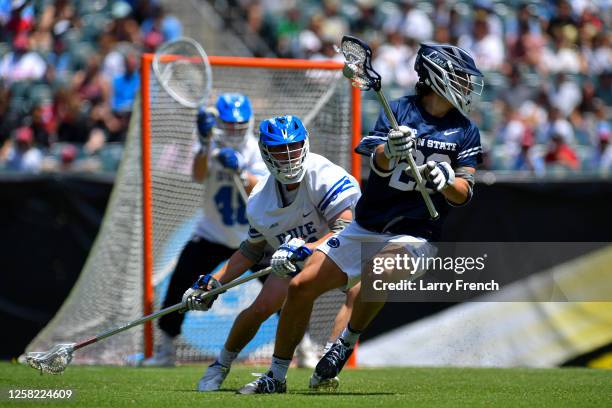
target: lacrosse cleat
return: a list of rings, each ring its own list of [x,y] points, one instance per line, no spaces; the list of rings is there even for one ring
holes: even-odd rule
[[[319,381],[331,380],[338,375],[350,357],[353,351],[353,349],[345,342],[340,338],[336,340],[336,341],[322,358],[317,365],[314,372],[313,377],[316,375]],[[311,382],[312,384],[312,377]]]
[[[231,368],[221,365],[218,361],[216,361],[209,366],[204,374],[197,384],[197,391],[203,392],[214,391],[219,390],[221,385],[227,376]]]
[[[334,391],[338,388],[339,384],[339,379],[337,376],[332,378],[328,378],[326,379],[321,377],[314,372],[311,377],[309,383],[309,388],[314,391]]]
[[[176,347],[174,342],[174,338],[168,335],[162,331],[156,349],[155,353],[153,356],[142,361],[141,366],[146,367],[175,367],[176,351]]]
[[[286,392],[286,381],[280,381],[273,378],[271,371],[266,374],[262,374],[254,381],[245,385],[237,391],[238,394],[242,394],[246,395],[253,394],[261,394],[284,393]]]

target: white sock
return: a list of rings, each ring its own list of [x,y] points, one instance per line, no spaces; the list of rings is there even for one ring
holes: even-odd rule
[[[279,380],[284,381],[290,364],[292,359],[283,359],[273,356],[272,359],[272,363],[270,369],[273,378]]]
[[[224,346],[221,351],[217,360],[220,364],[224,366],[229,368],[235,359],[236,359],[239,354],[239,352],[233,352],[226,350]]]
[[[344,342],[348,344],[350,349],[354,348],[354,347],[358,340],[361,333],[361,332],[351,330],[350,325],[349,326],[348,325],[343,331],[340,337]]]
[[[335,342],[329,341],[327,341],[324,347],[323,352],[324,354],[328,352],[331,347],[332,347]]]

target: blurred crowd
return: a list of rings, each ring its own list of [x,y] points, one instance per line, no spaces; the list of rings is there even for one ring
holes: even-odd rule
[[[140,86],[139,55],[142,51],[152,51],[163,42],[181,36],[182,27],[177,19],[165,13],[156,0],[111,1],[101,0],[0,0],[0,170],[31,172],[64,170],[86,171],[115,171],[120,159],[134,100]]]
[[[417,79],[413,69],[415,54],[420,42],[431,41],[458,45],[470,51],[485,74],[485,93],[472,117],[481,129],[486,155],[485,168],[499,170],[522,170],[538,175],[554,173],[595,172],[608,173],[612,168],[611,118],[612,94],[612,51],[610,45],[611,4],[605,0],[538,1],[502,0],[451,1],[309,0],[210,0],[231,28],[235,28],[257,55],[277,55],[282,57],[318,59],[327,58],[343,60],[333,49],[344,34],[351,33],[367,41],[373,49],[373,66],[382,75],[385,88],[392,98],[411,92]],[[372,126],[379,111],[377,103],[371,94],[364,102],[364,130]]]
[[[374,51],[374,67],[382,76],[389,98],[412,92],[417,79],[413,69],[415,54],[420,42],[432,41],[456,44],[469,50],[485,74],[485,90],[472,117],[481,129],[486,169],[518,170],[536,174],[592,172],[608,173],[612,168],[611,118],[612,92],[611,6],[607,0],[536,1],[508,0],[442,1],[393,0],[209,0],[230,28],[236,31],[257,56],[342,60],[333,47],[348,32],[367,41]],[[119,160],[136,92],[139,88],[139,52],[155,50],[162,42],[181,36],[181,23],[154,0],[0,0],[0,169],[32,171],[63,169],[114,171]],[[372,126],[380,108],[373,95],[364,94],[364,132]]]

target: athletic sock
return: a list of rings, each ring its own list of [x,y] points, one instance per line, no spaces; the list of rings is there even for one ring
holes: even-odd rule
[[[324,354],[328,352],[331,347],[332,347],[335,342],[327,341],[324,347],[323,352]]]
[[[239,352],[233,352],[226,350],[224,346],[221,351],[217,360],[220,364],[224,366],[229,368],[235,359],[236,359],[239,354]]]
[[[349,323],[349,325],[343,331],[340,337],[341,340],[348,345],[350,349],[354,348],[354,347],[358,340],[361,333],[360,331],[357,331],[351,328]]]
[[[277,357],[273,355],[272,359],[272,363],[270,369],[273,378],[281,381],[285,380],[288,369],[292,359],[282,359]]]

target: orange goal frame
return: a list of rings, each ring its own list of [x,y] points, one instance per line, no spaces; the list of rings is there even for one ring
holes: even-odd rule
[[[141,77],[140,95],[141,99],[141,139],[142,183],[143,239],[143,310],[145,315],[152,313],[154,300],[153,287],[153,238],[151,164],[150,90],[148,85],[151,78],[151,66],[155,54],[145,53],[141,57],[140,73]],[[304,70],[309,69],[332,70],[341,70],[344,64],[333,61],[315,61],[299,59],[261,58],[210,56],[209,61],[212,66],[221,66]],[[352,133],[351,172],[360,184],[361,157],[354,150],[361,138],[361,91],[357,88],[351,87],[351,113]],[[153,329],[152,322],[150,321],[144,324],[144,357],[150,357],[153,353]]]

